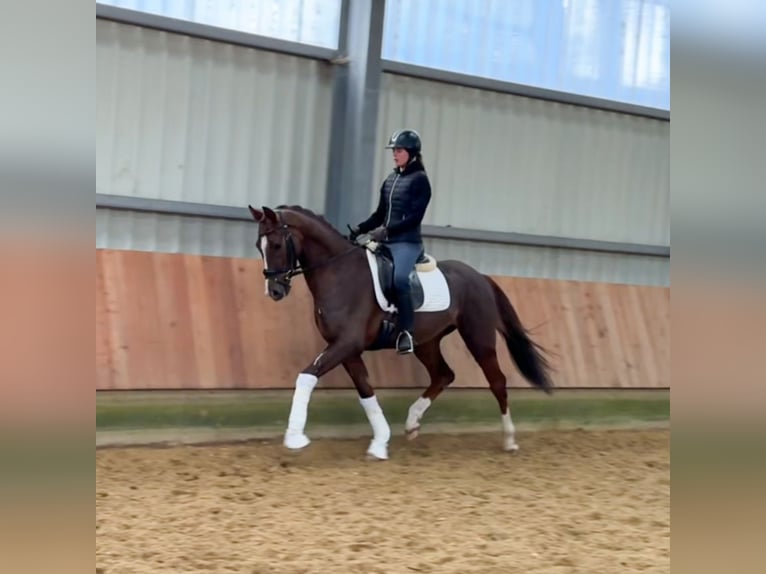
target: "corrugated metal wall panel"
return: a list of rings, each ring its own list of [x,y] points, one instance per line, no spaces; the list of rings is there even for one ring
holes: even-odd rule
[[[425,239],[426,249],[439,259],[459,259],[485,273],[501,275],[666,286],[670,284],[669,259],[644,256],[634,256],[521,246],[510,246],[453,240]],[[246,222],[217,220],[208,218],[164,215],[106,209],[97,209],[96,246],[100,248],[123,249],[238,257],[260,257],[255,245],[256,225]]]
[[[298,203],[323,208],[330,120],[332,74],[328,66],[318,61],[226,44],[97,19],[98,126],[97,131],[97,192],[228,205]]]
[[[627,242],[669,245],[669,122],[406,77],[384,74],[377,133],[382,147],[375,166],[379,181],[373,182],[373,192],[392,167],[390,152],[382,148],[391,131],[405,126],[418,130],[423,138],[425,164],[433,183],[434,196],[425,221],[429,224]]]

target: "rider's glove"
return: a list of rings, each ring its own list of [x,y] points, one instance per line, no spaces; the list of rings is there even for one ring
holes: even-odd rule
[[[370,233],[370,237],[374,240],[378,242],[384,241],[387,237],[387,231],[385,227],[379,227]]]

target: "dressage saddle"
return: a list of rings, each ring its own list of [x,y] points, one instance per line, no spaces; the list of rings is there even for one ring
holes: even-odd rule
[[[397,294],[393,282],[393,259],[388,247],[384,244],[379,244],[376,250],[375,254],[380,284],[384,295],[389,302],[396,304]],[[411,297],[414,311],[418,309],[424,304],[424,291],[417,272],[417,266],[428,263],[430,260],[423,250],[421,252],[415,266],[409,274]]]

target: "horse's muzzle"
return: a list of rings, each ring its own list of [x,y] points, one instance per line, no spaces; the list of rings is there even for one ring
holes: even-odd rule
[[[282,281],[271,279],[268,282],[268,293],[270,298],[275,301],[279,301],[288,295],[291,287],[289,283]]]

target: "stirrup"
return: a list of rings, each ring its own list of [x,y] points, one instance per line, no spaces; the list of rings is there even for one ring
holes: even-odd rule
[[[414,343],[412,335],[407,331],[401,331],[397,337],[396,344],[396,349],[398,354],[406,354],[414,352]]]

